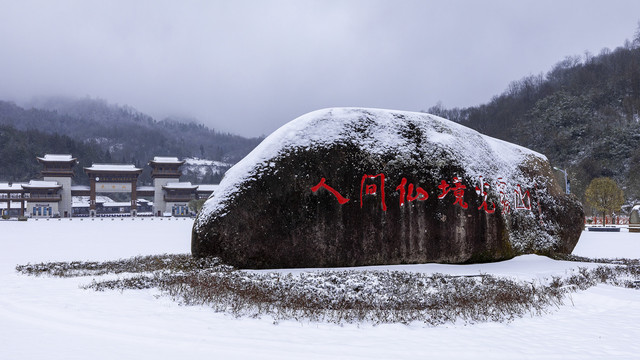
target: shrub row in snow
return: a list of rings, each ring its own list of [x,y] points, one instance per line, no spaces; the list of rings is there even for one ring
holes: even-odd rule
[[[276,321],[289,319],[337,323],[408,323],[417,321],[432,325],[460,322],[471,323],[493,321],[502,322],[529,315],[539,315],[548,311],[550,307],[561,305],[569,293],[584,289],[603,283],[631,288],[640,288],[640,266],[637,260],[619,260],[591,269],[582,268],[564,277],[556,277],[540,282],[524,282],[489,275],[467,276],[454,276],[439,274],[427,274],[399,271],[367,271],[351,270],[292,273],[239,271],[221,264],[216,258],[195,259],[187,255],[163,255],[97,263],[93,262],[51,263],[17,266],[19,272],[32,275],[73,276],[93,276],[122,273],[139,274],[112,280],[94,281],[82,288],[100,291],[156,288],[181,304],[210,306],[216,311],[240,317],[252,317],[269,316]],[[582,261],[589,259],[573,258]]]

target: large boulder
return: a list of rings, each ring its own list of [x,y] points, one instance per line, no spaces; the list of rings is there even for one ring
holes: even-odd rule
[[[207,201],[194,223],[191,252],[196,256],[220,256],[225,263],[245,268],[324,267],[435,262],[446,263],[462,263],[500,260],[527,253],[570,253],[576,245],[583,226],[583,209],[575,198],[564,194],[555,182],[550,165],[545,156],[522,147],[489,137],[451,121],[428,114],[374,109],[336,108],[316,111],[297,118],[270,135],[251,153],[227,172],[216,191]]]

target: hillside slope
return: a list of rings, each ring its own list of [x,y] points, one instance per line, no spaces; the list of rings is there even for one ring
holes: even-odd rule
[[[504,93],[495,97],[488,104],[462,109],[445,109],[440,105],[432,107],[427,111],[461,123],[485,134],[524,146],[546,155],[554,166],[567,169],[570,177],[572,191],[582,200],[585,188],[593,178],[603,176],[614,177],[623,188],[630,204],[640,198],[640,99],[640,46],[627,45],[611,51],[605,49],[597,56],[569,57],[559,63],[545,75],[529,76],[512,83]]]
[[[239,136],[215,131],[201,124],[183,122],[169,119],[158,121],[129,107],[122,107],[109,104],[104,101],[92,99],[73,100],[58,98],[49,98],[30,103],[31,108],[24,108],[10,102],[0,101],[0,124],[16,131],[11,133],[23,137],[25,131],[35,131],[40,134],[46,134],[64,136],[93,149],[100,149],[100,155],[93,154],[92,161],[99,162],[132,163],[142,168],[155,156],[176,156],[180,158],[198,158],[233,163],[239,161],[259,143],[260,139],[249,139]],[[218,180],[219,176],[207,172],[207,176],[198,176],[201,172],[193,171],[182,180],[198,182]],[[12,176],[17,180],[26,180],[33,175],[31,170],[18,173]],[[57,147],[57,152],[69,152],[76,156],[81,156],[74,151],[75,146]],[[145,169],[139,180],[146,183],[150,181],[149,169]],[[34,156],[43,154],[30,154],[28,159],[13,158],[13,161],[31,161]],[[41,152],[53,152],[55,148],[43,146]],[[0,163],[0,173],[7,173],[6,164]],[[75,180],[82,183],[86,180],[81,175]]]

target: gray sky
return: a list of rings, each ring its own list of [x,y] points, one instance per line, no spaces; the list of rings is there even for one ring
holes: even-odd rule
[[[531,74],[545,73],[567,55],[583,55],[586,49],[596,56],[604,46],[612,50],[632,38],[640,19],[640,0],[578,1],[545,0],[527,1],[265,1],[8,1],[0,0],[0,99],[22,102],[37,96],[55,95],[99,98],[122,105],[130,105],[159,119],[167,115],[193,117],[210,127],[247,136],[266,135],[297,116],[323,107],[358,106],[420,111],[440,101],[447,107],[483,104],[504,90],[510,82]]]

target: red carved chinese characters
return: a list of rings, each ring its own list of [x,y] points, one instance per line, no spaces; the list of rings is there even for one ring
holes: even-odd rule
[[[515,205],[515,210],[532,210],[532,203],[530,191],[523,191],[520,184],[516,185],[513,204],[509,199],[507,185],[502,178],[497,178],[495,189],[498,191],[499,202],[502,206],[502,214],[509,214]],[[376,175],[362,175],[360,191],[360,205],[362,209],[365,196],[379,196],[383,211],[387,211],[385,195],[385,175],[381,173]],[[429,197],[428,192],[421,187],[410,183],[403,177],[400,184],[395,188],[399,193],[399,205],[404,206],[406,202],[419,201],[426,201]],[[451,191],[455,198],[453,205],[457,205],[466,210],[469,204],[464,201],[465,192],[467,188],[458,177],[454,177],[451,184],[444,180],[436,187],[442,191],[437,199],[443,200]],[[481,205],[477,209],[489,214],[495,213],[496,203],[488,201],[488,191],[492,186],[479,175],[479,186],[475,186],[475,191],[482,199]],[[325,189],[335,196],[341,205],[350,201],[333,188],[326,184],[326,179],[322,178],[320,182],[311,188],[313,194],[321,188]],[[537,204],[540,217],[542,211],[539,204]]]
[[[497,183],[497,188],[499,191],[499,200],[502,206],[502,213],[504,214],[509,212],[511,208],[510,203],[507,198],[506,193],[506,183],[501,179],[503,178],[498,178]]]
[[[405,199],[410,202],[415,200],[422,201],[427,200],[429,196],[425,190],[420,187],[416,187],[416,195],[414,196],[412,195],[414,190],[414,185],[409,183],[408,188],[408,193],[405,187],[407,183],[407,179],[403,178],[400,185],[395,189],[400,191],[400,201],[399,199],[400,206],[404,206]]]
[[[489,188],[490,184],[487,183],[482,181],[482,176],[479,176],[480,182],[480,187],[476,186],[475,189],[477,194],[481,196],[483,200],[482,204],[478,207],[478,210],[483,209],[487,214],[491,214],[495,212],[496,207],[495,203],[492,203],[493,207],[490,211],[488,208],[487,200],[488,194],[485,190],[485,188]]]
[[[320,188],[321,187],[325,188],[327,190],[336,197],[338,201],[341,205],[346,203],[347,202],[351,200],[346,198],[345,198],[334,189],[325,183],[326,179],[322,178],[320,182],[315,186],[311,188],[311,189],[313,193],[317,192]]]
[[[375,195],[377,190],[376,191],[377,187],[376,184],[368,184],[370,185],[366,185],[365,195]]]
[[[360,199],[360,206],[362,209],[363,203],[363,189],[365,193],[364,195],[377,195],[377,184],[366,184],[365,188],[365,181],[380,178],[380,184],[381,202],[383,211],[386,211],[387,209],[385,201],[385,191],[384,189],[385,175],[381,173],[376,175],[363,175],[361,182]]]
[[[524,192],[523,194],[522,189],[520,184],[517,185],[517,190],[514,190],[515,194],[515,198],[516,210],[531,210],[531,203],[530,194],[528,190]]]
[[[443,192],[438,196],[438,199],[442,199],[446,196],[450,189],[447,188],[449,188],[449,184],[444,180],[441,180],[441,184],[437,187]]]
[[[443,179],[438,187],[442,192],[438,197],[438,199],[442,199],[452,190],[456,199],[453,204],[457,204],[464,209],[468,209],[468,205],[463,199],[464,195],[464,191],[466,188],[466,186],[462,185],[460,181],[457,177],[454,177],[453,180],[455,187],[451,188],[449,184]]]

